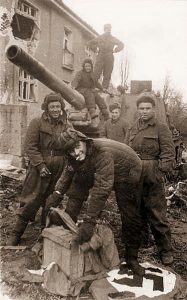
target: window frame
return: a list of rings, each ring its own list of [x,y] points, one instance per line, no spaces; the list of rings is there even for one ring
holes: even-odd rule
[[[19,67],[18,80],[18,100],[23,102],[32,103],[37,103],[37,95],[38,81],[31,75],[27,73],[24,69],[20,68]],[[30,98],[31,93],[33,93],[34,96]],[[25,98],[24,96],[25,93]]]

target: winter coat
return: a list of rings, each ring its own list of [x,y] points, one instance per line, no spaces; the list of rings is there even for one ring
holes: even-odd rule
[[[99,52],[106,54],[113,54],[113,50],[116,45],[115,52],[119,52],[124,48],[124,44],[119,40],[115,37],[110,34],[106,33],[104,33],[98,37],[88,42],[88,47],[95,52],[96,52],[97,48],[99,48]]]
[[[87,212],[88,216],[93,217],[97,217],[103,208],[108,197],[115,183],[125,182],[131,185],[136,185],[139,181],[141,174],[142,166],[141,161],[133,150],[126,145],[118,142],[107,139],[103,139],[99,139],[87,140],[87,150],[86,159],[82,162],[78,162],[70,157],[68,159],[67,164],[62,175],[55,186],[55,190],[59,191],[63,194],[67,191],[71,184],[72,180],[82,189],[87,191],[91,188],[89,203],[90,203]]]
[[[101,137],[103,137],[117,141],[122,143],[126,143],[126,137],[128,132],[129,126],[129,125],[124,119],[120,118],[115,121],[114,121],[110,119],[105,122],[100,134]]]
[[[27,132],[25,142],[25,151],[29,159],[29,165],[24,183],[20,201],[23,203],[30,203],[29,208],[25,204],[23,215],[34,215],[34,213],[28,211],[34,210],[35,203],[41,201],[47,197],[53,191],[54,187],[64,168],[64,154],[61,147],[57,143],[57,139],[61,133],[71,126],[67,121],[65,114],[61,117],[56,125],[52,124],[50,118],[44,112],[41,117],[33,119],[30,123]],[[40,170],[46,166],[52,174],[49,176],[44,178],[40,177]]]
[[[62,115],[57,124],[52,124],[50,119],[45,112],[42,117],[36,118],[31,121],[28,128],[25,141],[25,152],[27,155],[32,166],[36,167],[40,170],[48,161],[50,157],[63,155],[63,151],[57,143],[57,139],[63,131],[65,131],[70,125],[66,119],[66,115]]]
[[[129,131],[128,135],[127,140],[128,145],[133,148],[142,160],[159,160],[159,168],[163,171],[170,171],[174,164],[175,151],[171,133],[167,125],[158,121],[154,116],[144,124],[140,119],[133,125]]]
[[[92,70],[90,73],[89,73],[84,70],[82,70],[77,72],[74,79],[71,84],[73,88],[77,90],[81,93],[82,93],[87,89],[93,89],[97,88],[101,90],[102,90],[102,86],[100,84],[95,78]]]

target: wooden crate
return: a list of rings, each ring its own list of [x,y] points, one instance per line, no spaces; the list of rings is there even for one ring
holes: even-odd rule
[[[56,262],[69,279],[75,279],[83,276],[84,268],[84,253],[80,250],[78,245],[72,242],[72,233],[60,226],[56,226],[58,227],[45,228],[42,233],[43,238],[44,236],[43,249],[43,266],[46,267],[52,262]]]

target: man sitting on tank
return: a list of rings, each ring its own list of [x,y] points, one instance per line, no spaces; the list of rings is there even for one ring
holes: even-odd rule
[[[84,96],[87,109],[88,109],[91,119],[95,119],[98,115],[96,111],[96,104],[97,104],[105,120],[109,119],[109,112],[108,112],[106,104],[103,98],[99,95],[99,91],[105,92],[103,91],[105,91],[100,84],[95,78],[93,71],[93,63],[91,59],[85,59],[83,62],[82,66],[82,70],[78,71],[75,75],[75,77],[72,82],[71,84],[74,89],[75,89]]]

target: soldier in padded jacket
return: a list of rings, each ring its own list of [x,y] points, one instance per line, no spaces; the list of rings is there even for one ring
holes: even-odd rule
[[[89,202],[84,221],[79,228],[77,240],[80,244],[89,241],[92,236],[96,222],[105,206],[106,201],[113,189],[114,189],[119,210],[121,215],[122,225],[122,239],[126,245],[126,259],[128,267],[132,269],[135,274],[143,274],[144,270],[139,264],[137,259],[138,255],[138,251],[140,244],[141,220],[139,210],[140,206],[139,195],[139,184],[142,168],[141,161],[133,150],[127,145],[108,139],[91,139],[79,132],[69,128],[61,137],[62,148],[67,152],[67,164],[61,176],[56,185],[55,190],[52,195],[48,198],[46,205],[49,207],[56,207],[59,203],[66,192],[69,188],[68,194],[69,198],[66,208],[66,212],[76,221],[82,207],[83,202],[87,200],[89,195]]]
[[[164,191],[164,182],[163,177],[164,173],[170,172],[174,166],[175,152],[171,133],[167,125],[157,120],[155,113],[155,103],[157,99],[152,93],[146,92],[140,95],[137,100],[137,107],[139,115],[139,118],[135,124],[130,128],[127,140],[128,145],[134,149],[141,159],[143,164],[142,179],[143,188],[142,203],[143,210],[142,208],[143,220],[147,219],[149,223],[156,242],[162,263],[166,265],[171,264],[173,261],[171,241],[171,232],[166,218],[167,206]]]

